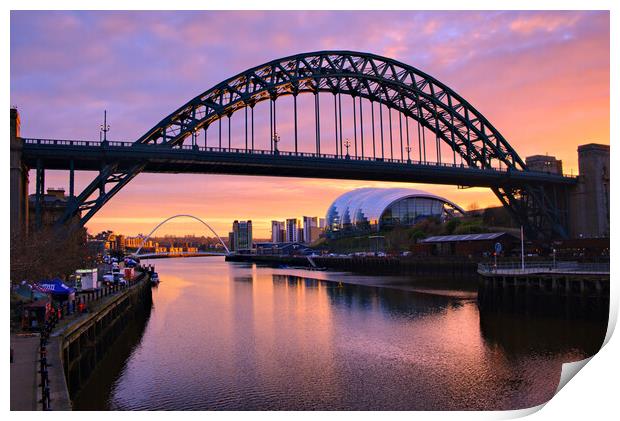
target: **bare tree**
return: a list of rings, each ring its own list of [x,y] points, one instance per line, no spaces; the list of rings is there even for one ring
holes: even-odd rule
[[[24,280],[35,281],[57,277],[65,280],[79,268],[95,265],[95,258],[86,245],[86,233],[84,229],[77,230],[70,234],[60,235],[50,227],[41,229],[28,235],[16,235],[11,238],[10,259],[10,273],[11,283],[18,283]]]

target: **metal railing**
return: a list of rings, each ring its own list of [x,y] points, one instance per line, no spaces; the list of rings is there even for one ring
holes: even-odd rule
[[[586,263],[567,261],[538,261],[536,262],[525,262],[524,266],[520,262],[492,263],[478,263],[478,273],[483,274],[519,274],[552,272],[559,273],[610,273],[610,263]]]
[[[165,148],[173,150],[183,150],[199,152],[218,153],[225,153],[278,156],[333,159],[353,161],[376,162],[380,162],[435,167],[471,169],[477,169],[502,173],[508,173],[515,170],[506,167],[474,168],[470,167],[464,163],[447,163],[395,158],[360,156],[337,154],[327,154],[311,152],[302,152],[241,148],[212,147],[208,146],[188,145],[183,144],[181,145]],[[95,141],[60,139],[22,138],[25,144],[30,145],[37,145],[50,146],[52,145],[97,148],[134,148],[139,149],[146,148],[161,147],[161,145],[154,145],[138,144],[133,142],[121,141],[109,141],[103,142]],[[533,174],[560,175],[537,171],[526,171]],[[563,174],[561,176],[568,178],[576,178],[578,176]],[[518,169],[517,172],[523,172]]]

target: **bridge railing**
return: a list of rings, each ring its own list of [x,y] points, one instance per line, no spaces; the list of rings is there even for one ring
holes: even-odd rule
[[[522,266],[521,262],[491,263],[478,263],[478,273],[483,274],[521,274],[546,272],[553,273],[610,273],[610,263],[585,263],[569,261],[538,261],[536,262],[527,262]]]
[[[395,158],[359,156],[336,154],[329,154],[310,152],[302,152],[238,148],[214,147],[208,146],[188,145],[182,144],[171,149],[210,153],[225,153],[278,156],[310,158],[338,159],[351,161],[380,162],[450,168],[471,168],[463,163],[447,163]],[[104,142],[80,140],[52,139],[26,138],[22,138],[25,144],[49,146],[51,145],[81,147],[99,148],[103,147],[112,148],[153,148],[153,145],[145,145],[124,141],[108,141]],[[503,173],[507,173],[511,169],[504,167],[494,167],[485,169]],[[564,177],[573,178],[578,177],[572,175],[563,175]],[[531,171],[531,173],[539,173],[548,174],[543,172]]]

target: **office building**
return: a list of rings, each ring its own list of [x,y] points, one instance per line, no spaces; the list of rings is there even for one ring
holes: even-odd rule
[[[557,159],[553,156],[545,155],[535,155],[526,157],[525,161],[527,166],[530,171],[544,172],[554,174],[562,174],[563,170],[562,161]]]
[[[235,220],[233,223],[233,231],[229,235],[229,241],[232,241],[233,247],[230,251],[235,251],[248,250],[252,249],[252,224],[251,220],[245,221],[239,221]]]

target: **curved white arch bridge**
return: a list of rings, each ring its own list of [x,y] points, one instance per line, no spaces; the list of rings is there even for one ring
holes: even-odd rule
[[[209,224],[200,218],[189,214],[178,214],[167,218],[155,226],[147,236],[143,238],[140,247],[131,255],[138,257],[151,257],[168,255],[171,256],[188,256],[191,254],[185,253],[150,253],[139,255],[144,245],[161,226],[173,219],[180,218],[191,218],[201,223],[211,231],[215,235],[226,251],[226,253],[215,253],[211,252],[203,253],[192,253],[191,256],[205,255],[203,256],[214,255],[223,255],[230,254],[230,251],[219,235],[216,232]]]

